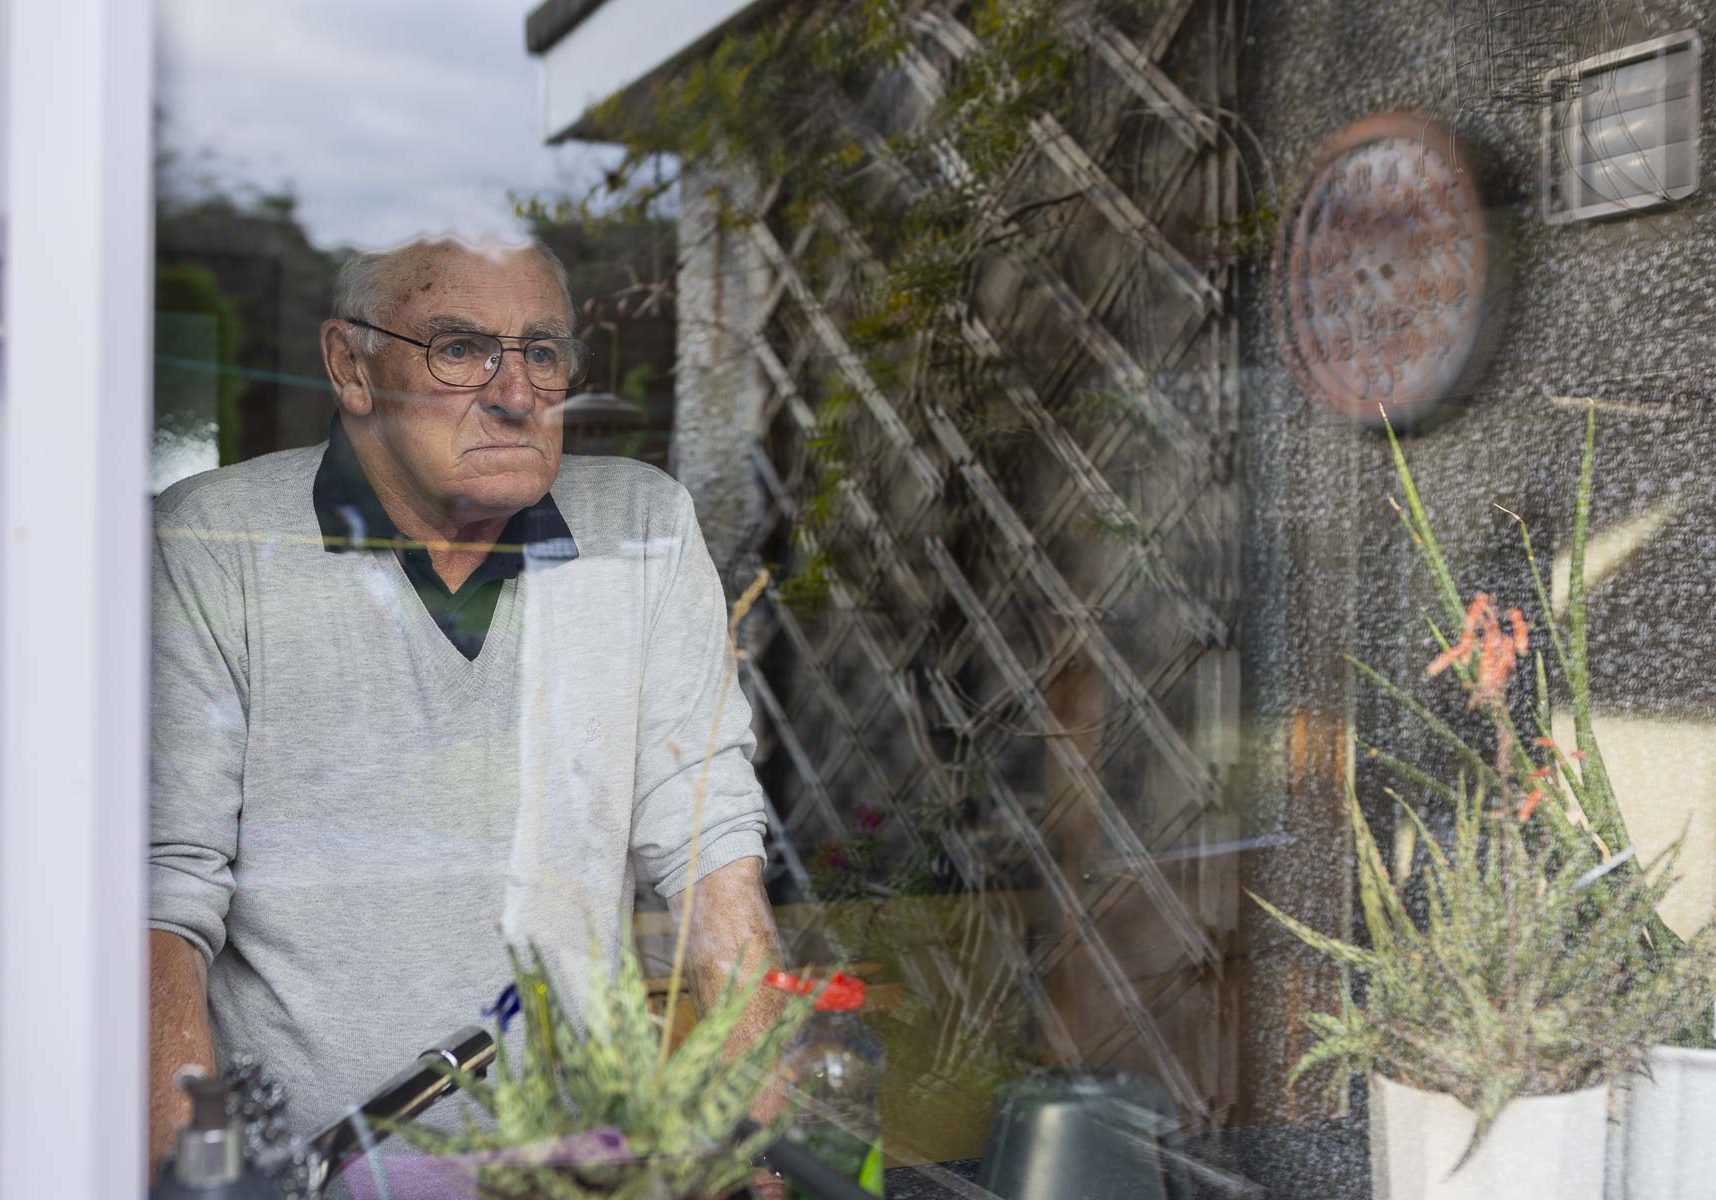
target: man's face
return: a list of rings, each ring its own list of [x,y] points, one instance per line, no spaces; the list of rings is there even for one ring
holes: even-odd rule
[[[495,377],[482,387],[455,387],[440,382],[428,371],[423,348],[385,337],[378,353],[368,361],[374,401],[373,428],[391,460],[395,485],[411,493],[401,499],[465,522],[509,515],[540,500],[556,476],[561,452],[563,392],[538,391],[527,380],[519,341],[508,341]],[[515,337],[571,335],[563,294],[545,264],[528,250],[487,253],[444,244],[426,248],[403,263],[395,280],[397,301],[386,323],[390,330],[427,342],[437,333],[456,331]]]

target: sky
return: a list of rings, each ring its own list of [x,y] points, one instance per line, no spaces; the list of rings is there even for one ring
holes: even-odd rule
[[[316,244],[382,248],[424,233],[455,232],[469,237],[517,231],[507,192],[552,192],[584,186],[599,172],[604,150],[574,143],[552,149],[544,144],[540,64],[524,51],[524,18],[536,0],[275,0],[247,5],[220,0],[158,0],[156,60],[162,143],[185,160],[203,161],[224,181],[296,193],[300,218]]]

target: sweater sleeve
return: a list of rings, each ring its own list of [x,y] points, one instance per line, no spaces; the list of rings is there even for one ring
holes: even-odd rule
[[[697,878],[744,857],[764,857],[765,812],[761,789],[750,761],[755,746],[750,709],[740,689],[727,652],[727,610],[721,584],[699,528],[689,494],[676,487],[676,517],[664,592],[657,605],[646,646],[638,733],[636,779],[631,846],[640,874],[665,898],[677,893],[689,883],[692,842],[698,832],[697,793],[703,789]]]
[[[165,516],[156,537],[153,602],[151,803],[149,868],[150,926],[182,935],[211,961],[225,943],[225,917],[233,888],[231,863],[237,852],[248,700],[243,588],[194,530],[172,527],[188,523]]]

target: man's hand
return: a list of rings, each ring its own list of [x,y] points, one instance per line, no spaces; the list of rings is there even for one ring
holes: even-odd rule
[[[731,977],[750,978],[781,964],[782,954],[772,912],[761,882],[762,861],[749,857],[721,867],[673,897],[670,903],[676,923],[686,921],[685,897],[692,895],[685,971],[689,988],[701,1010],[716,1000]],[[728,1045],[729,1054],[751,1041],[775,1023],[790,998],[785,993],[762,987],[738,1025]],[[770,1085],[761,1103],[767,1111],[753,1111],[752,1116],[765,1123],[781,1111],[780,1087]]]
[[[781,964],[781,948],[771,909],[761,883],[762,860],[749,857],[715,870],[686,891],[692,892],[686,968],[690,990],[701,1009],[713,1002],[736,971],[744,979]],[[789,998],[786,994],[765,987],[759,991],[728,1043],[729,1054],[753,1040],[779,1017]],[[769,1084],[751,1110],[752,1118],[765,1124],[778,1116],[785,1102],[784,1088],[777,1079]],[[758,1200],[785,1200],[785,1184],[770,1171],[760,1170],[747,1185]],[[670,901],[676,922],[687,920],[684,890]]]
[[[785,1182],[771,1171],[761,1170],[748,1183],[749,1193],[757,1200],[785,1200],[786,1192]]]
[[[149,1172],[152,1180],[176,1133],[189,1117],[189,1100],[174,1082],[179,1071],[187,1065],[213,1072],[214,1058],[207,1008],[206,967],[200,952],[177,934],[152,930],[149,941],[150,1014],[149,1103]]]

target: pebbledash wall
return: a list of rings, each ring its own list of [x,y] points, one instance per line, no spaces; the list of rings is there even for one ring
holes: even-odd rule
[[[1684,876],[1664,913],[1684,933],[1716,914],[1716,497],[1716,217],[1712,189],[1711,5],[1683,0],[1609,4],[1625,27],[1588,49],[1608,51],[1691,28],[1704,38],[1701,191],[1673,207],[1627,217],[1550,226],[1542,216],[1542,110],[1461,113],[1453,95],[1450,5],[1441,1],[1255,3],[1243,53],[1242,112],[1258,142],[1250,158],[1253,182],[1291,198],[1304,184],[1323,139],[1362,117],[1410,108],[1443,118],[1478,155],[1479,188],[1505,229],[1512,283],[1493,315],[1495,350],[1471,395],[1444,405],[1407,437],[1406,450],[1465,593],[1488,589],[1504,602],[1535,610],[1510,509],[1528,521],[1544,558],[1567,541],[1587,399],[1597,403],[1598,436],[1593,559],[1605,577],[1592,595],[1592,673],[1601,737],[1630,827],[1646,859],[1686,829]],[[1383,434],[1355,427],[1304,393],[1282,361],[1268,300],[1271,265],[1248,271],[1242,308],[1246,614],[1242,639],[1249,755],[1244,806],[1259,829],[1295,839],[1252,860],[1246,885],[1333,930],[1351,928],[1349,893],[1322,864],[1343,859],[1339,780],[1352,768],[1380,830],[1394,823],[1371,771],[1349,763],[1351,735],[1424,753],[1414,722],[1353,683],[1337,656],[1349,647],[1399,681],[1418,679],[1434,650],[1419,614],[1429,590],[1387,498],[1398,493]],[[1251,912],[1243,934],[1254,967],[1244,1025],[1258,1106],[1251,1116],[1268,1148],[1250,1156],[1251,1175],[1278,1196],[1367,1195],[1358,1088],[1344,1137],[1329,1134],[1310,1098],[1285,1095],[1279,1073],[1306,1045],[1298,1014],[1330,1000],[1328,978]]]

